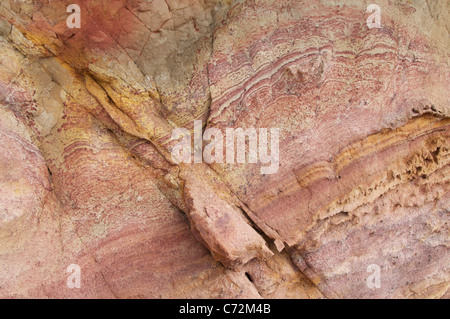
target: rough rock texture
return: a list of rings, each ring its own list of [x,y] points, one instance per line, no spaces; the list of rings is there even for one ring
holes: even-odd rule
[[[89,298],[449,298],[450,274],[450,151],[450,2],[435,0],[376,0],[381,9],[381,28],[366,27],[368,1],[230,0],[81,0],[75,1],[3,0],[0,11],[0,297]],[[202,120],[205,128],[280,128],[280,164],[276,174],[260,174],[261,164],[176,164],[171,157],[173,130],[178,127],[193,129],[194,120]],[[68,29],[66,7],[73,2],[81,6],[81,28]],[[77,263],[81,269],[81,289],[68,289],[66,267]],[[366,285],[369,264],[381,267],[381,287],[373,289]]]

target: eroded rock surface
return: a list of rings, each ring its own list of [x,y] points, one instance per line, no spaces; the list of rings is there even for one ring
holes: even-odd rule
[[[154,0],[78,1],[4,0],[0,6],[0,297],[84,298],[448,298],[450,282],[449,258],[450,168],[450,4],[444,0],[376,1],[381,9],[381,28],[367,28],[367,3],[360,1],[297,1]],[[227,128],[279,128],[279,166],[275,174],[261,174],[261,163],[177,163],[171,155],[175,144],[171,132],[180,126],[194,131],[194,120],[225,132]],[[66,7],[73,2],[81,7],[81,28],[68,28]],[[81,268],[81,288],[69,289],[66,268],[73,263]],[[380,269],[380,286],[374,288],[366,283],[374,265]]]

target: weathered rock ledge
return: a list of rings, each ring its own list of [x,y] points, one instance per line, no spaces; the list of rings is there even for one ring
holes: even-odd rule
[[[381,8],[381,28],[367,28],[367,4],[361,1],[233,0],[81,0],[77,1],[5,0],[0,7],[0,298],[449,298],[450,265],[450,3],[441,0],[375,1]],[[279,128],[279,167],[275,174],[261,174],[261,163],[176,163],[170,155],[174,147],[173,130],[179,126],[192,130],[197,119],[207,128]],[[68,28],[66,7],[74,1],[81,7],[81,28]],[[69,289],[66,269],[71,263],[81,266],[81,288]],[[380,267],[380,288],[367,286],[370,264]]]

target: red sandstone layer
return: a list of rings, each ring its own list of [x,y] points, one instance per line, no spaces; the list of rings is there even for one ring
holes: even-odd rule
[[[449,274],[450,67],[449,6],[446,2],[420,1],[377,1],[381,9],[381,28],[368,29],[366,5],[359,1],[286,1],[156,0],[80,1],[81,28],[68,29],[66,8],[72,1],[8,1],[0,4],[0,297],[103,298],[448,298]],[[194,120],[201,120],[206,128],[279,128],[279,169],[273,174],[261,174],[262,163],[175,163],[171,155],[175,142],[170,137],[176,127],[194,128]],[[71,263],[81,268],[81,288],[69,289],[66,270]],[[370,264],[381,268],[381,286],[374,289],[367,285]]]

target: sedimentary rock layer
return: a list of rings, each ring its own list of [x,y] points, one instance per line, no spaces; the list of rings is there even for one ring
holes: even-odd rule
[[[377,1],[381,11],[381,28],[368,28],[366,3],[359,1],[284,1],[158,0],[77,1],[81,11],[81,28],[68,28],[66,7],[73,1],[10,1],[0,4],[0,297],[205,298],[348,298],[449,297],[450,125],[450,5],[443,1]],[[279,129],[279,164],[274,174],[260,174],[264,163],[179,163],[171,156],[177,141],[172,138],[172,131],[182,126],[194,133],[194,120],[203,122],[203,131],[211,127],[225,133],[228,128]],[[73,263],[81,268],[81,288],[67,287],[67,267]],[[380,268],[381,285],[374,288],[367,284],[371,264]]]

